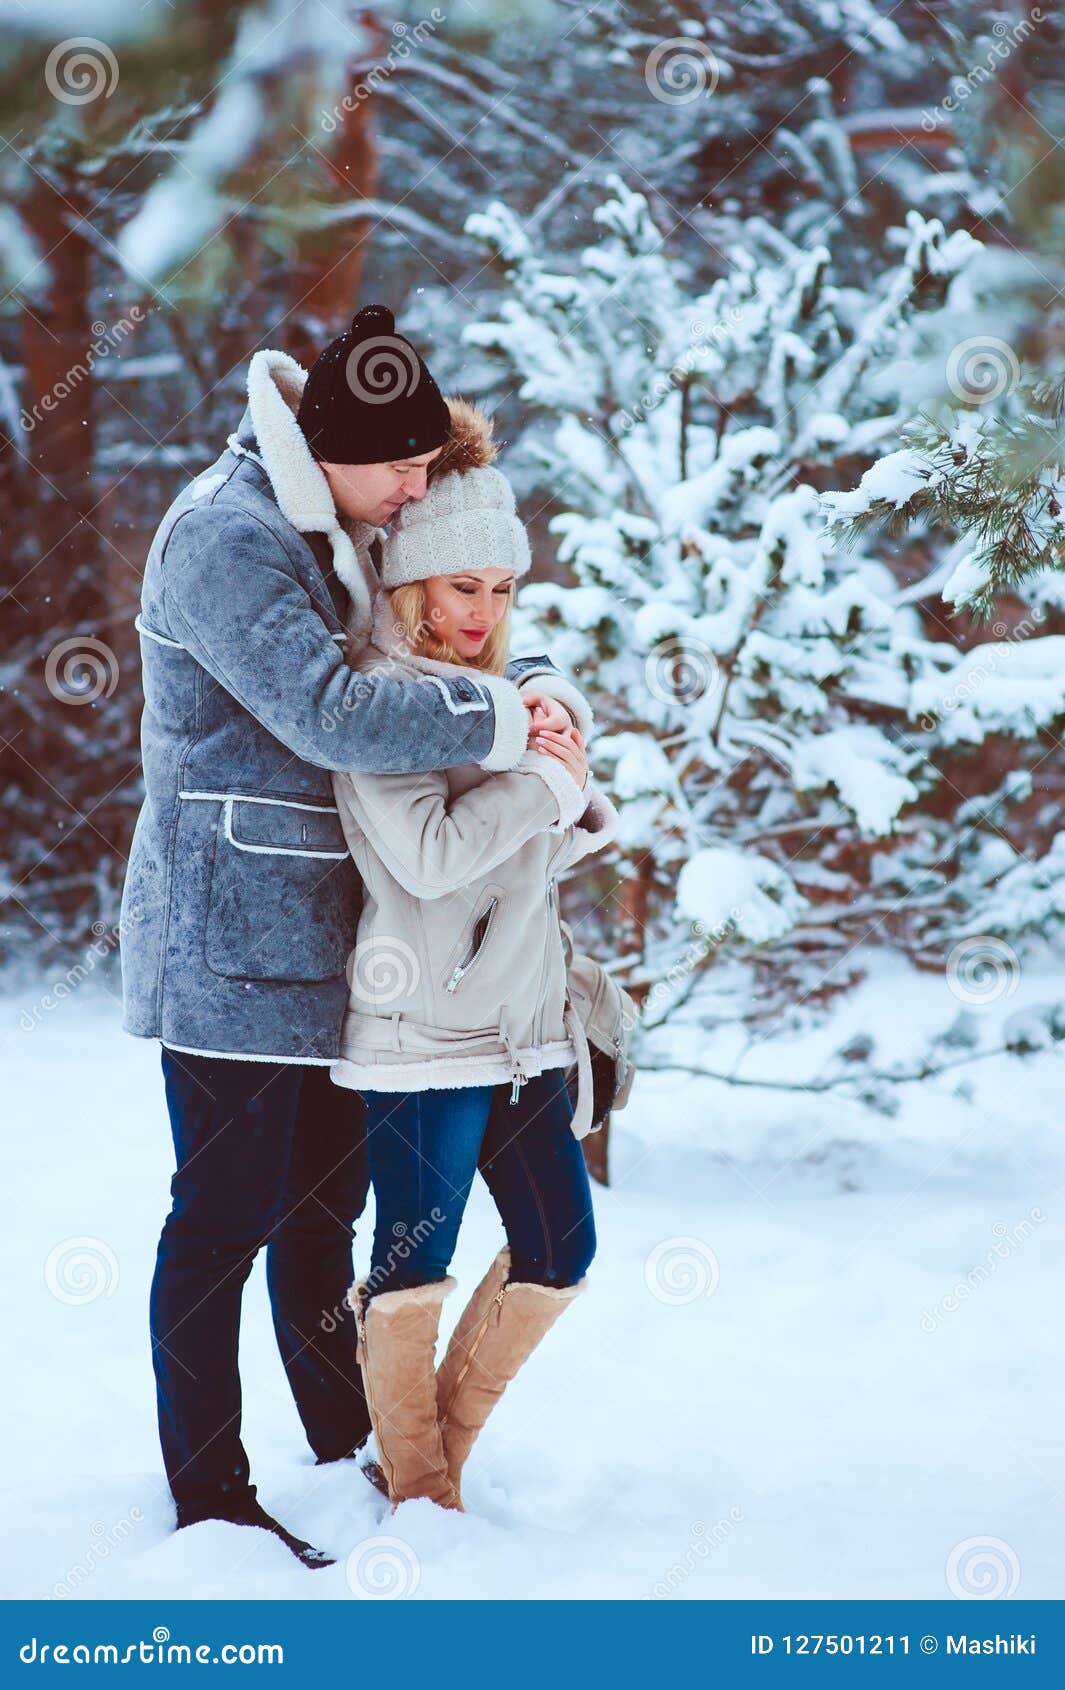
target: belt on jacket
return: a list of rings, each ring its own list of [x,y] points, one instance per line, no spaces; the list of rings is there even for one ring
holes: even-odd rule
[[[583,1022],[567,996],[564,1014],[564,1025],[573,1043],[577,1061],[578,1086],[576,1107],[570,1124],[572,1133],[579,1139],[589,1135],[592,1126],[593,1084],[590,1050]],[[529,1078],[522,1065],[507,1024],[507,1007],[504,1003],[500,1010],[499,1031],[510,1059],[512,1088],[510,1101],[513,1105],[518,1101],[521,1087]]]
[[[579,1139],[589,1135],[592,1127],[593,1091],[593,1079],[590,1050],[584,1024],[574,1006],[567,997],[564,1015],[564,1024],[573,1042],[577,1057],[578,1092],[576,1106],[571,1125],[572,1132]]]

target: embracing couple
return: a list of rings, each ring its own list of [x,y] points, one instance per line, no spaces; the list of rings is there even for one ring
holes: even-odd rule
[[[162,1453],[180,1527],[212,1518],[271,1530],[309,1567],[330,1559],[286,1530],[258,1502],[242,1442],[238,1341],[242,1288],[263,1246],[276,1338],[307,1439],[319,1464],[354,1458],[373,1430],[378,1456],[365,1470],[396,1504],[417,1496],[460,1510],[463,1463],[502,1390],[583,1286],[596,1241],[581,1138],[628,1096],[630,1003],[594,961],[576,953],[558,910],[557,876],[615,837],[616,811],[587,775],[588,705],[545,657],[510,657],[510,608],[531,556],[509,484],[494,466],[489,419],[465,401],[446,398],[385,307],[367,306],[306,372],[282,352],[260,351],[249,363],[247,411],[223,453],[169,508],[148,555],[139,619],[145,703],[141,735],[145,785],[124,891],[121,932],[126,1031],[159,1042],[176,1165],[151,1293],[151,1328]],[[438,1370],[434,1352],[459,1224],[477,1170],[491,1190],[507,1239],[461,1313]],[[373,1182],[376,1216],[370,1271],[353,1285],[352,1231]]]

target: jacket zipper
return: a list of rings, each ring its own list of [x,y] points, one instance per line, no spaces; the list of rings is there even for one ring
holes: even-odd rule
[[[557,886],[557,876],[549,875],[546,888],[546,899],[549,917],[554,916],[554,924],[549,918],[542,962],[539,992],[540,1001],[537,1007],[537,1022],[534,1041],[540,1045],[543,1041],[543,1020],[546,1007],[546,990],[550,951],[553,935],[557,929],[561,938],[560,925],[560,912],[556,909],[555,897]],[[558,854],[558,847],[547,865],[549,869]],[[565,972],[564,946],[563,948],[563,968]]]
[[[551,918],[554,914],[554,893],[556,882],[554,877],[550,877],[547,882],[546,895],[548,918],[541,978],[541,987],[536,1034],[537,1045],[543,1042],[543,1021],[545,1010],[546,991],[551,939]]]
[[[446,984],[446,991],[452,994],[472,966],[485,945],[492,920],[499,902],[498,897],[493,896],[475,924],[470,943],[465,954],[454,969]]]
[[[456,1380],[447,1409],[440,1418],[441,1429],[446,1426],[450,1409],[470,1368],[494,1314],[497,1325],[501,1317],[502,1307],[509,1280],[502,1284],[494,1297],[491,1305],[479,1327],[472,1344],[467,1349],[465,1362]]]
[[[361,1306],[356,1311],[357,1332],[361,1344],[362,1356],[357,1356],[358,1361],[366,1360],[363,1376],[366,1393],[375,1426],[381,1422],[371,1382],[371,1373],[366,1332],[366,1303],[359,1299]],[[394,1489],[395,1470],[378,1438],[378,1451],[389,1487],[390,1497]]]

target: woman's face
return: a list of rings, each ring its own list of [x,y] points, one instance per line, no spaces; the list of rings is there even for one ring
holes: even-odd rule
[[[495,568],[429,577],[424,581],[425,613],[429,625],[437,637],[450,643],[462,657],[473,658],[483,650],[488,635],[505,614],[512,600],[514,571]]]

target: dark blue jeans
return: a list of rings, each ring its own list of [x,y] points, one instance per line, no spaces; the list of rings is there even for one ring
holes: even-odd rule
[[[511,1253],[511,1279],[561,1287],[575,1284],[586,1272],[596,1249],[590,1186],[582,1149],[570,1130],[572,1107],[561,1068],[528,1080],[512,1106],[510,1085],[426,1090],[403,1094],[365,1091],[367,1142],[376,1203],[376,1225],[368,1290],[371,1295],[441,1280],[447,1273],[475,1172],[480,1169],[499,1211]]]
[[[326,1067],[208,1058],[162,1050],[162,1064],[177,1166],[172,1182],[172,1208],[162,1230],[149,1303],[162,1455],[181,1524],[220,1514],[238,1513],[256,1496],[241,1438],[241,1390],[238,1369],[238,1340],[242,1292],[257,1251],[266,1245],[267,1278],[276,1338],[310,1447],[324,1461],[347,1455],[365,1438],[370,1426],[356,1354],[353,1318],[342,1302],[352,1278],[352,1225],[364,1208],[369,1182],[362,1101],[359,1094],[333,1086]]]

